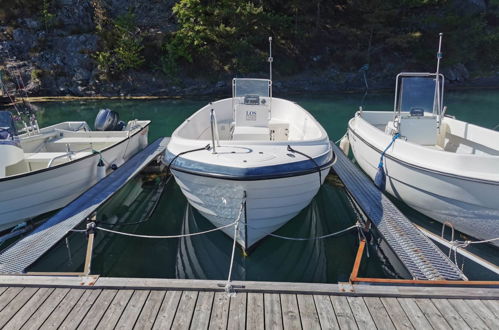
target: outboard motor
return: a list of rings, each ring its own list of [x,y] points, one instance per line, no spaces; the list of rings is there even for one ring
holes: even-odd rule
[[[12,115],[9,111],[0,111],[0,140],[12,140],[14,136],[17,136],[17,132]]]
[[[110,131],[117,130],[119,122],[119,114],[116,112],[109,109],[101,109],[97,115],[95,121],[94,126],[96,131]]]

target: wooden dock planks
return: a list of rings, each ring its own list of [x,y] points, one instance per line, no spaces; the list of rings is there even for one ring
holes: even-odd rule
[[[98,288],[87,289],[43,287],[19,287],[0,288],[0,318],[2,327],[6,329],[154,329],[174,328],[178,329],[370,329],[495,329],[499,323],[499,300],[387,297],[371,297],[319,294],[240,292],[232,298],[225,293],[208,290],[165,290]]]

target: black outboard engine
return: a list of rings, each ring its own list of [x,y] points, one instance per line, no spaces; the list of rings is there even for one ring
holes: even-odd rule
[[[122,130],[118,127],[120,122],[118,113],[109,109],[101,109],[97,115],[95,121],[94,126],[96,131],[105,131]]]
[[[8,111],[0,111],[0,140],[4,140],[11,139],[18,134],[17,133],[17,132],[12,114]]]

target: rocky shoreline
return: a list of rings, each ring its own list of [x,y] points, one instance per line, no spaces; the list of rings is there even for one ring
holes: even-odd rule
[[[102,77],[98,69],[94,54],[101,48],[101,42],[97,27],[100,1],[56,0],[55,24],[49,28],[39,15],[19,18],[8,23],[0,21],[0,65],[4,70],[3,80],[8,90],[19,95],[24,88],[29,96],[116,96],[121,97],[145,95],[161,96],[225,95],[229,91],[232,77],[223,75],[212,78],[193,78],[181,73],[173,79],[167,76],[156,67],[149,67],[127,72],[111,79]],[[281,77],[277,72],[274,81],[274,89],[276,93],[298,94],[361,91],[365,89],[364,73],[360,71],[354,72],[344,72],[331,66],[329,69],[318,71],[309,70],[297,75]],[[137,25],[148,44],[158,42],[168,33],[176,29],[176,24],[171,12],[174,1],[148,1],[134,3],[134,11],[138,20]],[[490,73],[485,76],[472,72],[462,63],[442,67],[449,88],[484,88],[499,87],[499,72]],[[401,59],[398,63],[387,63],[384,68],[371,68],[367,73],[367,80],[370,90],[393,89],[395,74],[408,69]],[[127,11],[126,1],[116,0],[106,2],[106,9],[108,16],[115,17]],[[279,67],[279,54],[275,54],[275,67]],[[268,73],[260,72],[251,76],[265,77]],[[22,80],[24,87],[15,81]]]

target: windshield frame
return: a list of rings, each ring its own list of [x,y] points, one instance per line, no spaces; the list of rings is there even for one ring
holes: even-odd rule
[[[402,84],[404,78],[432,78],[435,82],[435,86],[434,99],[431,112],[435,115],[440,115],[443,108],[444,89],[445,79],[443,75],[441,74],[438,75],[438,82],[440,86],[440,91],[439,96],[440,100],[437,100],[437,88],[436,84],[437,74],[435,73],[420,73],[404,72],[398,74],[396,80],[395,94],[394,103],[394,113],[399,116],[402,110],[401,106],[403,98],[402,96],[403,88],[403,82]],[[429,113],[429,111],[424,111]]]

